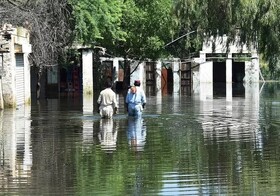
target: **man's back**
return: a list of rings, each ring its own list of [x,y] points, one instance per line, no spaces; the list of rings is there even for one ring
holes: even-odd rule
[[[116,96],[114,91],[110,88],[107,88],[103,90],[100,93],[99,100],[98,98],[98,103],[102,106],[114,105],[113,106],[113,107],[117,107]]]

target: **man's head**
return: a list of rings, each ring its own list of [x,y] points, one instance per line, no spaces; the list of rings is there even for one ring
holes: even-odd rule
[[[131,93],[135,94],[137,90],[136,86],[132,86],[130,89]]]
[[[140,86],[141,84],[140,80],[135,80],[134,83],[135,86]]]
[[[106,83],[105,81],[105,87],[107,88],[111,88],[112,86],[112,85],[111,81],[107,81]]]

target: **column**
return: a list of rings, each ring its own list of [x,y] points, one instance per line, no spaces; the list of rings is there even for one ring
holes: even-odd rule
[[[232,83],[232,53],[230,53],[229,52],[228,57],[226,60],[226,82],[228,83]]]
[[[119,69],[119,59],[118,58],[114,58],[113,61],[113,71],[114,69],[113,76],[113,83],[116,83],[118,81]]]
[[[259,73],[260,75],[259,70],[260,70],[259,67],[259,58],[257,53],[255,52],[254,52],[250,55],[252,55],[251,59],[252,57],[252,82],[259,82]]]
[[[229,52],[228,57],[226,60],[226,101],[230,101],[231,103],[232,99],[232,53],[230,53]]]
[[[173,70],[173,93],[175,94],[179,93],[180,89],[180,75],[179,71],[180,67],[180,63],[178,59],[174,59],[172,70]]]
[[[82,66],[83,74],[82,72],[83,88],[83,95],[86,95],[93,94],[93,54],[91,50],[83,50],[82,53]]]
[[[83,113],[86,114],[92,114],[93,110],[93,54],[91,50],[83,50],[82,53],[82,72],[83,90]]]
[[[156,92],[160,91],[161,93],[161,75],[162,77],[161,73],[162,63],[161,61],[157,61],[156,64],[156,71],[155,75],[156,85]]]

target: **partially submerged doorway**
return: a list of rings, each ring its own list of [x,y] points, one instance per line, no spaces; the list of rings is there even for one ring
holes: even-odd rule
[[[213,62],[213,96],[226,96],[226,62]]]
[[[243,85],[243,80],[245,76],[245,62],[239,62],[233,61],[232,64],[232,96],[235,97],[244,97],[245,95],[245,87]]]

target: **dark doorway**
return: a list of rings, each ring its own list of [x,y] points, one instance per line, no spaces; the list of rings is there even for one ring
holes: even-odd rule
[[[213,93],[214,97],[217,96],[226,96],[226,63],[224,62],[213,62]]]
[[[245,63],[243,62],[234,62],[233,60],[232,67],[232,96],[235,97],[244,97],[245,95],[245,87],[243,85],[243,79],[245,76]]]

